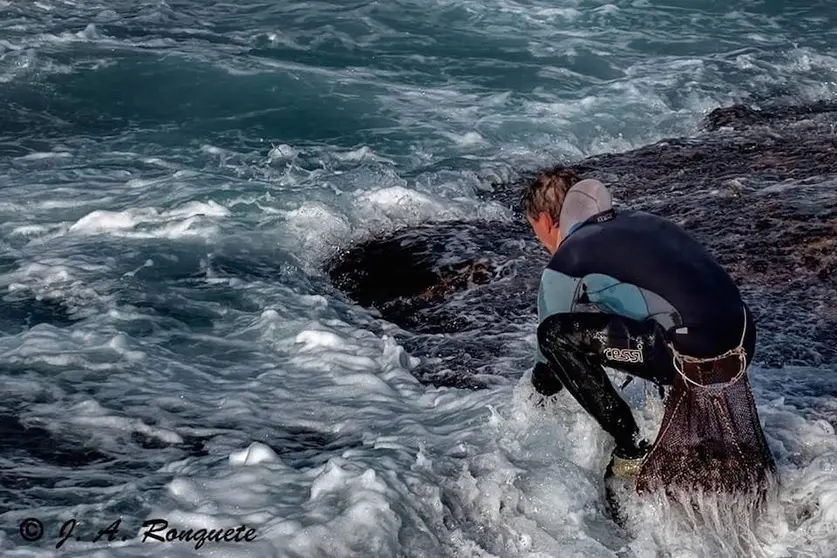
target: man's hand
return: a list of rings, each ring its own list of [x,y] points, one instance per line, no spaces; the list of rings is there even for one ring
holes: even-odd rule
[[[538,393],[545,397],[549,397],[561,391],[564,386],[547,364],[539,362],[534,367],[531,380],[533,386]]]
[[[537,408],[544,409],[556,402],[558,397],[557,393],[553,395],[549,396],[545,396],[540,394],[536,392],[532,392],[527,398],[528,403],[532,406]]]

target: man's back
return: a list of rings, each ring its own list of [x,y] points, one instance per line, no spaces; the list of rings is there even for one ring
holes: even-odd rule
[[[697,357],[709,357],[735,347],[740,341],[744,317],[743,305],[738,288],[730,277],[705,248],[679,226],[661,217],[645,212],[625,211],[604,222],[586,223],[563,239],[547,268],[571,277],[583,279],[579,286],[578,299],[607,307],[610,311],[636,318],[654,317],[667,329],[677,327],[672,332],[676,344],[682,342],[683,350]]]

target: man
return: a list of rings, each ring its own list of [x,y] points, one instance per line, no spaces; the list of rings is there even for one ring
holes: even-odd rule
[[[682,482],[710,484],[730,470],[732,460],[738,472],[730,474],[726,484],[747,484],[754,475],[760,480],[772,465],[745,374],[753,355],[756,337],[754,320],[735,283],[705,249],[681,227],[661,217],[641,211],[614,210],[610,193],[598,180],[583,180],[560,166],[540,174],[523,190],[521,207],[537,237],[552,256],[541,278],[538,305],[539,318],[537,359],[531,382],[541,397],[556,394],[564,387],[616,442],[608,474],[635,478],[645,468],[644,486]],[[653,448],[641,438],[631,410],[608,379],[604,365],[663,386],[674,386],[667,402],[663,424]],[[723,410],[716,403],[717,397],[725,397]]]

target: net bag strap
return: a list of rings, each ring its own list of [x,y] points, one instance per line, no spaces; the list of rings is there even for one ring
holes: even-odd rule
[[[715,357],[707,358],[697,358],[680,354],[674,347],[671,341],[668,342],[668,346],[672,353],[672,360],[674,368],[681,377],[688,383],[700,388],[709,389],[718,389],[722,390],[736,383],[742,378],[746,371],[746,352],[744,348],[744,344],[747,328],[747,313],[744,309],[744,322],[741,339],[738,345],[722,354]],[[700,364],[720,361],[728,358],[732,356],[737,356],[740,361],[740,367],[739,371],[731,380],[722,383],[706,384],[702,384],[692,379],[684,372],[683,363],[695,363]]]

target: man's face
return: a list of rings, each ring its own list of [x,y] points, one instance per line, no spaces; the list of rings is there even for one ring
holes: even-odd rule
[[[560,231],[557,225],[547,213],[540,213],[537,219],[527,216],[527,218],[536,236],[550,254],[554,254],[560,243]]]

